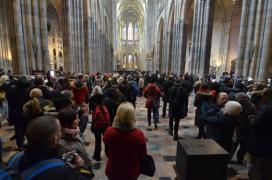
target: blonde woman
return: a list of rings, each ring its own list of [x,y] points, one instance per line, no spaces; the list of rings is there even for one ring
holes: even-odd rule
[[[43,98],[43,94],[41,90],[39,88],[35,88],[30,91],[30,98],[31,98],[23,107],[23,114],[24,118],[28,121],[30,121],[35,118],[44,114],[50,115],[52,112],[52,115],[55,115],[54,110],[55,112],[55,108],[53,102],[49,100]]]
[[[136,128],[135,110],[133,105],[128,102],[124,102],[118,107],[116,115],[114,120],[113,127],[109,127],[105,132],[104,137],[104,142],[107,148],[106,155],[107,153],[108,159],[106,169],[106,174],[110,180],[124,180],[128,179],[132,180],[136,180],[140,174],[140,160],[147,154],[146,145],[146,141],[143,132],[139,129]]]

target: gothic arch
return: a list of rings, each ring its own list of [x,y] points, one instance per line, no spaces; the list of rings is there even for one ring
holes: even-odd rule
[[[62,34],[61,21],[57,8],[58,8],[58,4],[56,4],[57,0],[56,2],[52,2],[50,1],[47,6],[47,23],[48,37],[48,41],[49,57],[50,69],[55,69],[57,70],[61,65],[62,67],[64,66],[63,62],[62,57],[59,56],[58,57],[56,52],[61,52],[62,54],[63,48],[63,41]]]

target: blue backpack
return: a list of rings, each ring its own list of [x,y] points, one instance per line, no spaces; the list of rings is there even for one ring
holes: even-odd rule
[[[65,162],[63,160],[59,159],[50,159],[41,161],[33,165],[27,169],[22,172],[19,172],[18,170],[18,166],[20,161],[24,154],[24,152],[19,152],[12,157],[8,163],[7,169],[5,170],[0,170],[0,179],[6,180],[19,179],[26,180],[30,180],[34,178],[40,174],[52,168],[58,167],[61,166],[65,166]]]

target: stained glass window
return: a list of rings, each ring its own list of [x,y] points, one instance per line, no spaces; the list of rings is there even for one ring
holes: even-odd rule
[[[126,40],[126,23],[123,28],[122,35],[122,39],[125,40]]]
[[[128,40],[133,40],[133,27],[132,23],[129,23],[128,30]]]
[[[138,40],[138,28],[137,24],[135,24],[134,33],[134,39],[137,40]]]

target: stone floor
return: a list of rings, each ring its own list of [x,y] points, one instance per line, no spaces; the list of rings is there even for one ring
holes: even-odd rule
[[[147,120],[146,116],[147,112],[145,106],[145,98],[138,98],[137,103],[136,109],[137,123],[137,127],[141,129],[144,133],[146,137],[147,141],[147,145],[148,153],[153,156],[156,164],[156,171],[155,176],[151,178],[144,176],[140,176],[140,180],[150,179],[155,180],[171,180],[175,179],[176,175],[173,166],[175,164],[176,148],[177,144],[176,141],[173,141],[172,137],[168,135],[166,130],[168,127],[168,118],[160,118],[160,122],[159,127],[156,131],[152,125],[152,129],[147,128]],[[188,117],[182,120],[180,126],[179,135],[184,138],[195,138],[197,134],[197,130],[194,124],[194,114],[195,110],[193,104],[194,95],[191,95],[189,103],[189,112]],[[12,135],[14,131],[12,127],[8,127],[6,122],[2,122],[2,127],[0,130],[0,134],[2,139],[4,143],[4,161],[7,161],[15,152],[15,141],[10,141],[9,139]],[[229,167],[232,171],[229,174],[228,180],[247,179],[247,168],[243,166],[231,164]],[[102,151],[102,161],[99,162],[93,161],[93,167],[96,175],[95,179],[99,179],[102,180],[107,179],[104,172],[107,159]],[[84,135],[86,141],[90,141],[90,145],[86,146],[91,158],[94,148],[94,137],[88,128]],[[160,113],[161,115],[161,108]]]

